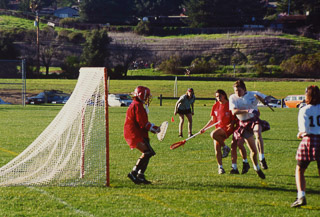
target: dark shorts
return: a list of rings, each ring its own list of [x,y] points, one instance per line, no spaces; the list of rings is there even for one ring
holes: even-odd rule
[[[310,161],[299,161],[298,159],[297,164],[297,165],[304,169],[307,169],[308,165],[312,162]],[[317,164],[319,171],[320,169],[320,159],[318,162],[317,160]]]
[[[183,110],[178,109],[177,113],[182,115],[191,114],[191,109]]]

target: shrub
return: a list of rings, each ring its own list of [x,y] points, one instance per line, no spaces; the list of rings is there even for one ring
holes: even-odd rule
[[[73,27],[74,25],[75,24],[79,22],[79,19],[77,18],[63,18],[65,19],[61,19],[59,22],[59,25],[63,27]]]
[[[193,74],[205,74],[213,72],[217,69],[218,63],[214,58],[212,58],[208,61],[203,57],[199,58],[197,58],[191,62],[191,67],[190,67],[192,75]]]
[[[149,21],[140,21],[134,29],[134,32],[139,35],[149,35],[151,34],[151,30],[150,23]]]
[[[164,73],[171,74],[182,74],[183,70],[181,67],[181,62],[180,57],[176,56],[171,56],[168,60],[164,60],[159,66],[159,69],[163,71]]]
[[[264,74],[267,70],[266,66],[261,63],[258,63],[254,65],[254,70],[256,74],[260,77],[264,75]]]
[[[68,36],[69,41],[76,44],[81,43],[85,41],[85,39],[82,33],[78,32],[71,32]]]
[[[69,30],[61,30],[60,32],[59,30],[58,36],[58,40],[67,41],[69,40],[69,36],[68,35],[72,32]]]
[[[78,56],[72,55],[74,56],[69,56],[64,59],[64,61],[61,66],[62,72],[61,76],[64,77],[72,79],[77,78],[78,78],[80,66],[80,59]]]
[[[301,77],[306,77],[319,78],[320,76],[320,52],[316,53],[307,55],[303,54],[299,54],[295,55],[288,59],[283,61],[280,65],[281,70],[285,72],[287,74],[289,74]]]

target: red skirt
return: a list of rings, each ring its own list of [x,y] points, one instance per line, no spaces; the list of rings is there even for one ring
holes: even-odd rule
[[[320,135],[307,135],[302,138],[302,141],[301,141],[296,154],[296,160],[301,161],[320,161]]]

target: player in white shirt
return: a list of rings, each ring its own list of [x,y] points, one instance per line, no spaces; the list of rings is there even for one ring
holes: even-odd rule
[[[258,101],[255,95],[259,96],[263,100],[266,96],[260,92],[254,91],[247,91],[244,82],[241,80],[237,80],[234,85],[234,90],[235,94],[231,95],[229,99],[229,107],[233,114],[237,116],[240,121],[240,127],[236,131],[236,136],[239,138],[244,138],[250,150],[251,154],[251,159],[253,163],[253,167],[258,174],[260,178],[265,178],[265,176],[261,170],[257,158],[257,151],[256,146],[258,146],[259,152],[260,161],[262,168],[266,169],[268,168],[265,160],[264,155],[263,140],[260,133],[271,128],[267,122],[259,119],[259,112],[257,107]],[[255,143],[254,134],[256,138],[256,145]]]
[[[296,156],[297,163],[295,176],[297,189],[297,198],[295,202],[290,207],[299,207],[307,204],[305,195],[306,183],[304,173],[311,161],[317,161],[318,171],[320,177],[320,91],[318,86],[311,86],[307,87],[305,97],[306,95],[306,101],[305,99],[307,105],[300,109],[298,116],[298,123],[299,131],[297,135],[298,138],[302,139],[298,148]]]

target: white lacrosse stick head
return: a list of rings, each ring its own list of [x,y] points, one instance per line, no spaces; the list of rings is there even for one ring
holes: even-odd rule
[[[168,126],[168,121],[163,122],[160,126],[160,131],[161,132],[157,133],[157,137],[159,141],[163,141],[164,137],[165,137]]]

